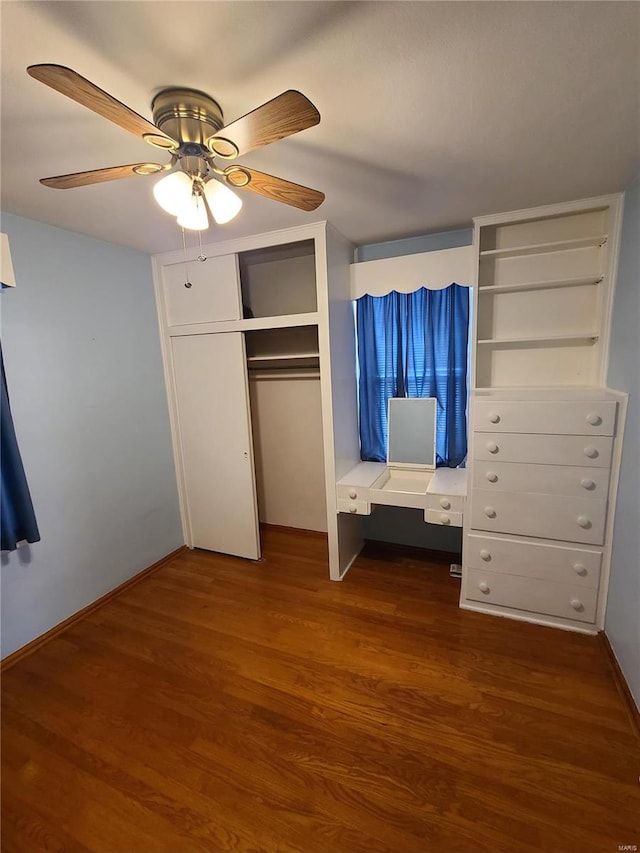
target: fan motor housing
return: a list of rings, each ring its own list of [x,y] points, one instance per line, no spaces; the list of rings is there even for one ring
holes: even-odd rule
[[[182,144],[193,143],[206,147],[206,140],[218,132],[224,125],[222,110],[217,102],[207,94],[198,90],[183,88],[171,88],[160,91],[152,101],[153,123],[164,133],[171,138],[177,140]]]

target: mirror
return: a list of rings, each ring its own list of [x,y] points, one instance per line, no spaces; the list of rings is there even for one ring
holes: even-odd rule
[[[433,398],[390,398],[388,402],[388,427],[387,462],[389,466],[435,469],[435,458],[436,416],[437,400]]]

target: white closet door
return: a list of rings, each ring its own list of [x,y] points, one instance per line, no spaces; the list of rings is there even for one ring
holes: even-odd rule
[[[171,338],[187,509],[192,546],[253,559],[260,558],[260,548],[244,340],[242,333],[218,333]]]

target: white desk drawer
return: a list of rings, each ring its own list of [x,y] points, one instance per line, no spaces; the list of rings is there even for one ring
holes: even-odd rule
[[[503,491],[526,492],[583,497],[590,496],[606,499],[608,495],[609,479],[609,470],[604,468],[589,468],[573,466],[525,464],[491,461],[477,461],[473,468],[473,488],[480,488]]]
[[[597,589],[599,585],[602,551],[520,541],[498,536],[471,534],[465,539],[465,561],[469,568],[488,570],[498,573],[504,573],[589,587]]]
[[[463,523],[463,516],[462,512],[453,512],[442,509],[437,510],[433,509],[426,509],[424,516],[425,522],[432,524],[437,524],[443,526],[462,527]]]
[[[469,569],[466,578],[466,598],[480,602],[509,607],[529,612],[566,618],[591,623],[595,621],[597,598],[597,590],[577,585],[558,583],[506,574],[500,574],[484,570]]]
[[[366,501],[362,501],[338,499],[338,512],[369,515],[371,514],[370,504]]]
[[[512,401],[476,400],[474,426],[475,431],[589,435],[614,435],[615,429],[616,401]]]
[[[583,498],[523,493],[502,492],[479,489],[472,492],[471,511],[471,527],[474,529],[597,545],[603,544],[606,515],[606,501],[595,498]]]
[[[608,468],[611,461],[613,439],[609,437],[599,436],[549,435],[501,433],[478,433],[474,435],[473,459],[483,461],[493,460],[510,462]]]
[[[426,507],[427,511],[431,510],[442,513],[443,511],[447,512],[462,513],[464,508],[464,497],[441,494],[427,493],[426,498]]]
[[[337,484],[337,495],[338,499],[353,501],[368,501],[369,497],[369,491],[368,487],[364,486],[349,485]]]

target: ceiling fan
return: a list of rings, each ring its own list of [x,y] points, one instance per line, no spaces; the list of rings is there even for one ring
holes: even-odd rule
[[[171,161],[166,164],[145,162],[43,178],[39,181],[46,186],[59,189],[73,188],[138,175],[170,173],[154,186],[154,196],[162,208],[176,216],[181,227],[202,231],[209,226],[207,208],[218,225],[231,220],[242,206],[242,201],[231,188],[245,189],[305,211],[315,210],[325,199],[322,192],[237,164],[219,168],[215,159],[229,160],[318,124],[321,116],[314,105],[299,91],[288,90],[247,114],[225,126],[222,110],[217,102],[206,93],[189,88],[169,88],[161,90],[152,101],[153,124],[71,69],[56,64],[39,64],[27,67],[27,72],[36,79],[143,139],[148,143],[171,154]]]

